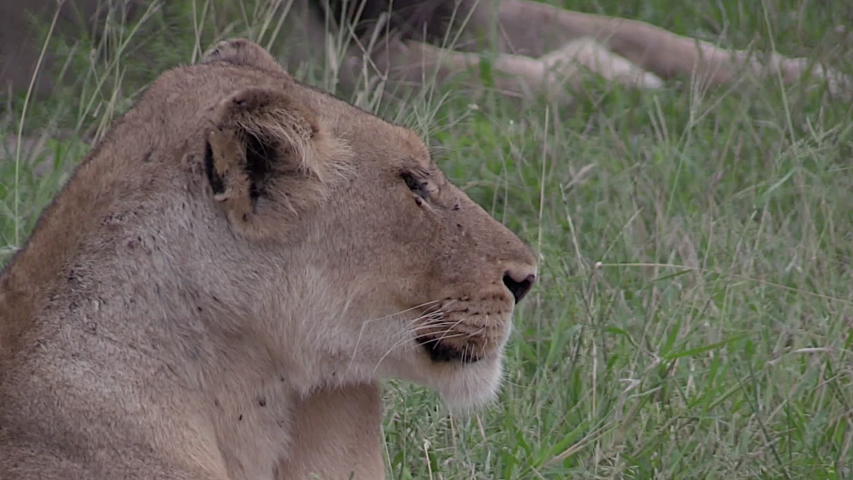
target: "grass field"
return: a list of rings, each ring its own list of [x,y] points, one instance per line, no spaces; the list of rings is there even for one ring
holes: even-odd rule
[[[448,90],[413,102],[403,112],[380,103],[375,110],[427,133],[445,172],[477,201],[525,239],[540,254],[541,281],[518,311],[500,403],[469,417],[450,416],[434,393],[405,383],[386,383],[387,470],[392,479],[792,478],[853,479],[853,106],[813,91],[745,79],[736,86],[705,93],[673,84],[655,94],[641,94],[599,82],[570,107],[541,105],[523,110],[497,97],[485,96],[476,105]],[[137,37],[128,25],[105,57],[90,62],[87,47],[52,41],[49,47],[70,55],[68,66],[76,81],[40,102],[25,102],[23,95],[6,101],[0,119],[0,138],[22,134],[31,139],[46,138],[44,149],[31,156],[26,149],[0,164],[0,263],[23,241],[43,208],[90,146],[86,139],[103,130],[162,68],[188,61],[218,35],[241,35],[258,22],[245,15],[223,19],[199,36],[195,27],[211,16],[189,0],[181,0],[172,10],[166,38]],[[837,25],[853,25],[853,7],[848,0],[801,1],[576,0],[574,9],[638,18],[672,30],[740,48],[774,48],[788,55],[829,57],[840,70],[851,73],[853,43]],[[149,51],[144,64],[134,59]]]

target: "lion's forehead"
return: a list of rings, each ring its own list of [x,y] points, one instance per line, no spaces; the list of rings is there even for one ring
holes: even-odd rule
[[[238,90],[249,87],[260,87],[285,90],[290,90],[297,86],[288,74],[242,68],[231,65],[194,64],[175,68],[165,72],[155,81],[146,93],[147,98],[153,100],[159,99],[158,104],[172,112],[186,109],[188,103],[197,104],[203,109],[212,110],[211,107]],[[298,94],[306,97],[314,92],[307,91]],[[199,113],[206,113],[202,109]]]
[[[370,112],[363,110],[325,92],[296,81],[287,74],[249,69],[226,65],[210,65],[200,64],[177,68],[163,74],[147,93],[148,108],[140,103],[139,116],[149,118],[153,115],[161,118],[160,127],[164,136],[183,143],[195,131],[206,131],[214,118],[216,109],[220,102],[234,92],[247,87],[263,87],[285,91],[313,111],[333,135],[347,142],[358,153],[385,162],[390,162],[389,166],[416,168],[429,171],[438,185],[443,185],[444,179],[432,158],[424,140],[411,129],[389,122]]]

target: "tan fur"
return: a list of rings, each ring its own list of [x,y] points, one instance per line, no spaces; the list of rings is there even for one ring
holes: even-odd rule
[[[221,44],[202,64],[165,71],[95,147],[42,216],[24,247],[0,274],[0,470],[3,480],[140,478],[201,479],[382,479],[380,378],[399,377],[435,388],[452,408],[471,408],[492,400],[500,384],[503,352],[515,303],[530,289],[536,274],[535,258],[521,241],[446,180],[415,133],[382,120],[321,92],[293,81],[258,45],[241,40]]]
[[[386,478],[382,453],[382,406],[379,386],[373,382],[350,386],[323,388],[307,397],[299,399],[294,407],[293,448],[289,456],[278,467],[276,475],[277,480],[316,479],[360,479],[381,480]]]

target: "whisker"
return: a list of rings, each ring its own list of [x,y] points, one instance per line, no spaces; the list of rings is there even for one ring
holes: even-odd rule
[[[391,336],[392,341],[396,342],[398,338],[407,336],[412,333],[422,329],[428,328],[435,324],[432,322],[418,325],[418,322],[422,320],[429,320],[433,317],[431,315],[424,315],[417,317],[403,326],[402,330]]]
[[[464,321],[464,317],[460,319],[447,329],[446,332],[449,332],[454,328]],[[439,340],[442,340],[444,338],[439,338]]]
[[[346,370],[349,371],[358,352],[359,345],[363,335],[364,330],[368,324],[376,321],[385,320],[423,307],[429,305],[439,303],[441,300],[433,300],[395,313],[374,319],[369,319],[362,322],[354,349]],[[416,322],[420,316],[412,321],[412,322]]]
[[[408,339],[404,338],[390,347],[380,358],[374,366],[372,374],[375,374],[377,368],[388,355],[398,347],[407,343]]]
[[[391,353],[411,340],[412,336],[417,337],[418,333],[427,330],[439,329],[436,333],[439,337],[422,343],[466,336],[470,336],[474,334],[452,333],[453,329],[465,320],[465,317],[453,322],[442,319],[449,313],[445,310],[458,301],[453,299],[433,311],[428,308],[440,304],[441,300],[434,300],[385,316],[367,320],[362,323],[356,343],[355,348],[348,365],[347,370],[351,368],[356,357],[363,333],[367,325],[376,321],[392,319],[400,315],[419,309],[427,308],[423,313],[408,321],[403,325],[400,331],[391,336],[392,344],[380,358],[373,368],[373,374],[379,366]]]
[[[373,374],[378,367],[387,356],[400,346],[405,344],[407,341],[407,339],[403,339],[402,341],[398,342],[387,350],[379,360],[373,370]],[[423,344],[427,344],[431,342],[438,342],[438,339],[433,339],[422,342]],[[462,336],[462,334],[454,334],[445,338],[454,338]]]
[[[432,338],[430,339],[424,340],[418,343],[429,346],[432,344],[439,344],[441,341],[441,339],[436,338]],[[460,334],[456,334],[446,337],[446,339],[460,338],[464,336]]]
[[[439,319],[445,315],[444,308],[456,302],[456,299],[450,301],[443,307],[437,310],[420,315],[403,326],[401,331],[391,337],[392,341],[397,342],[400,336],[407,336],[418,331],[418,329],[434,325],[443,326],[443,323],[434,322],[434,320]],[[412,330],[410,327],[421,320],[427,320],[431,323],[420,326]]]

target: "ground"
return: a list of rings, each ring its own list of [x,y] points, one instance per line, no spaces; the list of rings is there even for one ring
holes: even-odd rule
[[[530,243],[540,256],[541,280],[518,311],[500,402],[470,417],[451,417],[430,390],[397,382],[386,383],[386,460],[392,479],[792,478],[853,479],[853,269],[853,107],[822,92],[745,79],[736,86],[705,93],[671,81],[661,92],[641,94],[594,81],[572,107],[537,105],[524,109],[490,94],[473,102],[447,89],[413,99],[405,110],[360,91],[359,103],[426,134],[444,170],[478,202]],[[144,35],[129,25],[112,27],[99,55],[90,55],[91,45],[53,42],[47,47],[70,57],[68,68],[75,80],[46,99],[7,98],[0,107],[0,139],[7,138],[0,163],[0,264],[24,241],[40,211],[114,115],[128,109],[140,88],[164,67],[193,60],[216,39],[240,34],[269,41],[276,25],[252,5],[227,11],[211,2],[173,1],[168,22],[154,11]],[[638,18],[674,31],[740,48],[776,49],[787,54],[825,59],[849,75],[853,41],[843,27],[853,24],[853,8],[847,0],[802,1],[577,0],[574,9]],[[295,73],[321,88],[334,88],[334,71]],[[20,152],[14,149],[19,132],[27,138]]]

